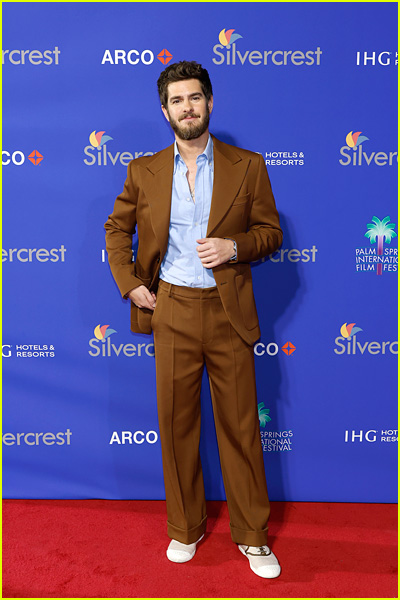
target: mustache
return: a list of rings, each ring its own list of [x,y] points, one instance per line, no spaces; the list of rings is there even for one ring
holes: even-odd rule
[[[199,119],[200,115],[196,114],[191,112],[191,113],[184,114],[180,119],[179,117],[179,121],[183,120],[188,117],[198,117]]]

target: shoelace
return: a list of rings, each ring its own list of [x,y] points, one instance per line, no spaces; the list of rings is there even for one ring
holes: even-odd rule
[[[256,549],[258,552],[256,554],[248,551],[250,547],[249,545],[245,551],[246,555],[249,554],[249,555],[258,556],[268,556],[271,554],[271,550],[267,547],[269,546],[263,545],[265,546],[257,547]]]

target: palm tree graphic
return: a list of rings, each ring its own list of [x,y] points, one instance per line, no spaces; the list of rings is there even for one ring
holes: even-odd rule
[[[383,243],[385,237],[385,243],[390,244],[392,238],[398,236],[393,230],[396,224],[392,223],[389,223],[390,219],[390,216],[386,216],[382,221],[375,216],[372,219],[373,223],[367,224],[368,231],[365,233],[365,237],[369,238],[371,243],[372,244],[377,242],[378,250],[378,256],[383,256]],[[382,275],[382,263],[378,263],[377,268],[377,275]]]
[[[269,413],[269,409],[265,409],[264,407],[264,403],[262,403],[264,402],[258,403],[258,412],[260,424],[263,427],[265,427],[267,422],[271,421],[271,418],[268,413]]]

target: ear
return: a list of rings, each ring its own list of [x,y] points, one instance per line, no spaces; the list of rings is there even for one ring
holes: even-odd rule
[[[168,122],[169,122],[169,118],[167,110],[164,106],[165,105],[161,105],[161,108],[164,115]]]
[[[213,96],[211,96],[210,100],[208,102],[208,106],[210,114],[211,114],[211,113],[213,109]]]

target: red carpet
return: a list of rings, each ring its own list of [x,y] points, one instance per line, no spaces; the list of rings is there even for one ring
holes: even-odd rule
[[[208,531],[193,560],[182,565],[170,563],[165,556],[168,541],[165,522],[165,503],[160,501],[54,500],[4,500],[3,505],[3,597],[69,598],[84,597],[100,598],[153,597],[296,597],[301,598],[330,597],[397,597],[396,569],[397,565],[397,507],[392,505],[273,502],[270,524],[270,542],[282,565],[282,575],[276,580],[262,580],[250,571],[247,560],[230,540],[228,512],[224,502],[208,502]]]

